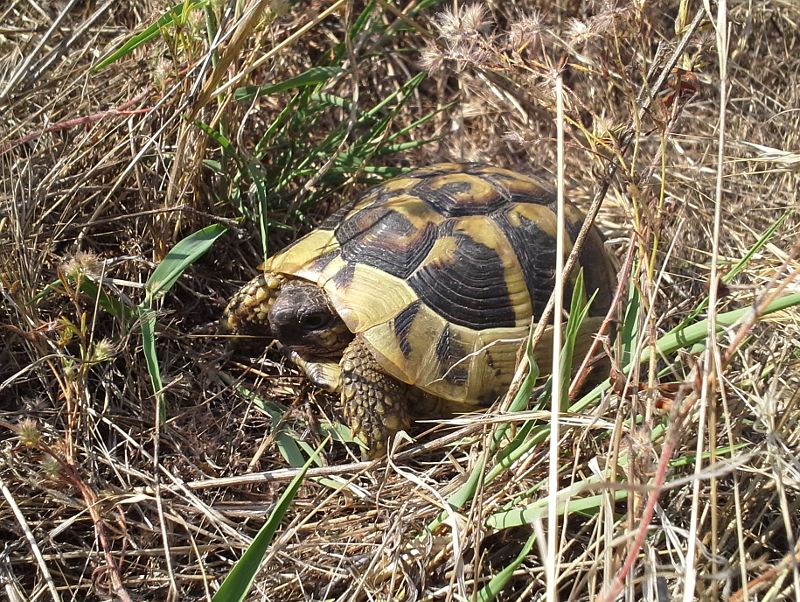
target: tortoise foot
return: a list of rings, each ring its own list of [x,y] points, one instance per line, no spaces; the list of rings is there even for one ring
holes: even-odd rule
[[[354,435],[366,444],[368,457],[375,458],[385,455],[388,441],[392,436],[401,430],[406,430],[410,427],[411,421],[408,405],[409,387],[385,373],[361,338],[357,336],[346,349],[342,356],[341,365],[342,385],[341,398],[344,416]]]

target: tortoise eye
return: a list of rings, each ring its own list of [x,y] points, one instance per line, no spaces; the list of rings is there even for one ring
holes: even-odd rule
[[[328,313],[322,312],[312,312],[300,316],[300,326],[305,330],[317,330],[327,325],[331,317]]]

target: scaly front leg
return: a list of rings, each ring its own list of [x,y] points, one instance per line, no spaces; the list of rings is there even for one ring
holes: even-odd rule
[[[411,420],[408,404],[408,398],[411,392],[408,385],[397,380],[385,373],[366,344],[360,336],[356,336],[345,350],[341,360],[342,389],[341,398],[344,416],[354,435],[362,440],[367,445],[369,457],[376,458],[385,454],[388,440],[399,431],[410,428]]]

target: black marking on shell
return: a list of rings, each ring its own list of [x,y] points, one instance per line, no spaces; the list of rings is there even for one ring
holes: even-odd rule
[[[588,316],[605,316],[611,304],[613,298],[616,281],[614,270],[604,246],[604,239],[601,233],[595,228],[588,235],[578,257],[578,266],[575,271],[582,268],[587,299],[597,292],[597,294],[589,309]],[[572,222],[567,221],[566,230],[569,236],[573,241],[577,239],[583,223],[580,219]]]
[[[469,181],[463,180],[458,180],[456,181],[450,181],[443,185],[438,187],[438,190],[443,193],[453,196],[469,192],[471,188]]]
[[[499,377],[501,373],[500,369],[496,367],[493,359],[491,353],[484,353],[482,356],[483,360],[488,368],[492,371],[492,373],[495,377]]]
[[[376,268],[403,279],[407,278],[420,264],[430,251],[437,237],[436,228],[433,224],[428,224],[420,230],[400,212],[384,207],[366,208],[344,222],[336,230],[336,237],[341,246],[341,252],[344,260],[359,262]]]
[[[324,219],[319,228],[323,230],[335,230],[336,226],[341,222],[357,203],[361,199],[357,199],[341,206],[341,207]]]
[[[410,355],[412,348],[409,338],[410,330],[414,320],[419,310],[420,305],[420,301],[415,301],[402,310],[394,319],[393,323],[394,333],[397,338],[401,351],[406,358]]]
[[[340,249],[337,249],[324,253],[309,263],[309,268],[316,272],[320,272],[324,270],[340,253]]]
[[[319,228],[323,230],[335,230],[337,227],[356,206],[361,205],[367,206],[376,203],[375,199],[378,199],[381,195],[381,186],[379,185],[368,189],[361,194],[346,202],[323,221]]]
[[[582,227],[582,222],[580,221],[570,222],[569,220],[565,220],[565,230],[568,237],[572,241],[576,240],[579,234]]]
[[[460,172],[467,173],[472,173],[471,169],[482,166],[480,164],[475,163],[453,164],[443,164],[439,163],[424,167],[417,168],[403,174],[403,177],[426,178]]]
[[[541,188],[536,181],[530,182],[511,171],[506,172],[498,171],[485,164],[477,163],[465,163],[461,164],[448,165],[446,169],[439,166],[418,169],[406,174],[406,177],[410,176],[419,178],[423,180],[456,173],[462,173],[482,179],[494,188],[501,199],[493,200],[498,205],[493,209],[489,208],[478,211],[478,215],[504,208],[505,204],[517,202],[522,203],[554,206],[556,196],[542,183]],[[441,188],[444,192],[457,193],[466,191],[466,185],[460,188],[448,188],[455,183],[451,183]],[[424,195],[420,194],[424,199],[428,200]],[[452,215],[468,215],[465,213]],[[423,187],[425,182],[420,182]]]
[[[513,248],[521,267],[532,304],[533,318],[538,318],[544,310],[554,287],[555,275],[556,241],[538,227],[536,223],[522,216],[518,216],[521,222],[520,226],[515,226],[510,222],[507,211],[494,217],[498,224]]]
[[[552,206],[552,195],[546,193],[539,196],[528,193],[514,193],[512,196],[512,202],[519,203],[533,204],[545,206]]]
[[[514,326],[516,322],[514,310],[505,280],[504,266],[496,251],[472,239],[464,233],[456,232],[452,234],[457,244],[451,260],[445,261],[436,257],[424,264],[408,278],[408,283],[424,303],[440,316],[455,324],[478,330]]]
[[[546,190],[547,189],[539,190],[532,185],[529,190],[521,191],[518,190],[510,193],[510,203],[516,203],[533,204],[538,205],[555,207],[555,197],[553,193]],[[504,181],[490,176],[486,179],[491,181],[494,187],[500,189],[507,189]]]
[[[555,284],[556,240],[544,231],[533,221],[519,214],[517,216],[521,223],[517,226],[513,225],[508,217],[508,210],[493,217],[509,241],[516,255],[522,270],[531,301],[534,320],[541,316],[546,306]],[[572,286],[568,285],[565,291],[564,302],[565,308],[569,308],[572,291]],[[571,237],[571,233],[568,229],[567,234]]]
[[[508,203],[508,199],[499,193],[487,195],[486,198],[472,198],[470,203],[463,198],[458,198],[453,195],[469,189],[469,182],[452,182],[444,185],[437,189],[431,187],[430,179],[426,178],[421,180],[413,187],[413,194],[417,196],[437,212],[446,217],[458,217],[476,215],[487,215]]]
[[[440,363],[443,379],[448,383],[459,386],[466,384],[467,378],[467,371],[466,367],[469,362],[459,362],[465,357],[466,353],[463,345],[451,334],[449,325],[446,325],[439,338],[436,344],[435,351],[436,356]]]
[[[355,265],[348,261],[332,278],[332,280],[337,289],[343,290],[346,289],[353,279],[355,270]]]

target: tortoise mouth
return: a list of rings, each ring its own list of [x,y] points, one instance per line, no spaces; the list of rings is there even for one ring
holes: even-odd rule
[[[256,324],[234,320],[232,316],[228,315],[223,318],[220,322],[219,327],[220,332],[228,338],[228,345],[235,353],[250,356],[256,356],[262,354],[267,347],[276,340],[271,333],[268,325]]]
[[[293,281],[286,284],[274,301],[269,310],[263,325],[257,325],[269,329],[270,335],[288,349],[306,355],[316,357],[337,357],[350,342],[353,336],[330,303],[325,291],[315,284],[303,281]]]
[[[322,327],[315,329],[306,329],[294,321],[286,322],[273,321],[269,338],[276,340],[285,348],[305,356],[321,358],[335,358],[340,357],[343,351],[353,339],[353,334],[349,331],[341,320],[334,314],[330,321]]]

